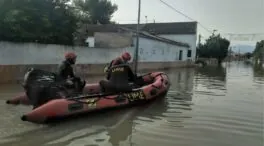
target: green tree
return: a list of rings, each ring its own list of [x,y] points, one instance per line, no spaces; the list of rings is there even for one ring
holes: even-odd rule
[[[258,42],[257,41],[255,49],[253,53],[253,55],[255,59],[255,60],[257,64],[258,59],[262,64],[264,60],[263,61],[264,57],[264,40],[262,40]]]
[[[220,34],[216,35],[212,34],[205,42],[204,44],[200,44],[197,49],[197,52],[199,57],[208,58],[216,58],[218,60],[218,64],[221,64],[224,59],[225,59],[228,54],[228,50],[230,43],[228,40],[220,36]]]
[[[76,29],[76,19],[72,12],[73,8],[66,4],[70,0],[3,0],[0,4],[0,40],[8,41],[23,42],[37,42],[41,43],[64,44],[71,45],[73,42],[73,33]]]
[[[81,21],[86,22],[88,22],[92,24],[97,24],[98,22],[102,24],[107,24],[112,23],[111,20],[113,14],[118,8],[119,7],[115,4],[112,4],[111,1],[105,0],[74,0],[73,3],[73,4],[76,9],[78,13],[77,14]]]

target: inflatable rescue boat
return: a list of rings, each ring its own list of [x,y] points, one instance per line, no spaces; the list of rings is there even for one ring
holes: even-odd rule
[[[29,100],[25,92],[21,92],[23,93],[20,93],[16,96],[10,99],[6,100],[6,104],[19,105],[19,104],[24,105],[31,105]],[[100,92],[99,87],[98,89],[99,84],[97,83],[93,83],[95,84],[86,84],[84,88],[83,89],[83,93],[86,94],[99,94]]]
[[[100,89],[99,84],[86,84],[83,91],[85,93],[74,97],[66,98],[54,99],[34,109],[28,113],[23,115],[20,120],[39,123],[43,123],[53,119],[58,119],[74,115],[83,113],[87,113],[101,110],[106,109],[131,105],[142,103],[155,99],[167,93],[170,87],[170,83],[168,77],[165,73],[161,72],[154,72],[141,76],[145,83],[142,87],[134,89],[130,92],[126,93],[111,94],[107,94],[99,93]],[[18,104],[18,103],[30,105],[26,95],[24,94],[7,101],[12,104]]]

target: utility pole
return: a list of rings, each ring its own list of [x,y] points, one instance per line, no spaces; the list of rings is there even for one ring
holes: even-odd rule
[[[202,38],[201,34],[199,34],[198,39],[198,45],[202,44],[201,43],[201,36]]]
[[[200,49],[201,45],[201,37],[202,37],[200,33],[198,36],[198,43],[196,48]],[[199,57],[198,53],[196,51],[196,55],[195,58],[198,59]]]
[[[135,65],[135,69],[134,73],[137,74],[138,60],[138,56],[139,42],[139,30],[140,18],[141,4],[141,0],[139,0],[138,3],[138,17],[137,30],[136,45],[135,54],[134,59],[135,57],[134,61]]]
[[[232,46],[230,46],[229,49],[228,54],[229,62],[231,62],[231,61],[232,57],[231,59],[232,55]]]
[[[238,56],[238,61],[240,61],[240,49],[239,47]]]

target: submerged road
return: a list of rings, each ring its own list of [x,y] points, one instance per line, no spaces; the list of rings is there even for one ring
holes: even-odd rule
[[[169,75],[172,85],[167,96],[147,105],[141,107],[112,111],[88,117],[80,118],[51,125],[40,125],[21,121],[20,117],[23,113],[27,112],[32,108],[25,106],[14,106],[5,104],[5,100],[14,96],[23,89],[18,85],[1,85],[0,90],[0,145],[7,146],[39,146],[43,145],[50,146],[133,146],[219,146],[263,146],[263,138],[264,74],[264,69],[254,68],[252,65],[241,62],[234,62],[232,63],[224,64],[222,68],[215,67],[211,67],[187,69],[165,70]],[[99,77],[92,77],[89,82],[99,81]]]

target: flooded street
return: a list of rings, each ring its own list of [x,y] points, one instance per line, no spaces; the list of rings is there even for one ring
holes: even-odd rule
[[[4,101],[16,95],[23,90],[19,85],[1,85],[0,90],[0,145],[7,146],[39,146],[43,145],[52,146],[135,146],[263,146],[263,140],[264,83],[264,70],[254,69],[252,65],[246,64],[242,62],[232,62],[234,63],[224,64],[222,68],[218,67],[212,67],[169,70],[165,71],[169,76],[172,83],[170,90],[167,96],[144,106],[134,108],[117,110],[68,121],[51,125],[40,125],[21,121],[20,116],[24,113],[30,111],[31,107],[21,105],[17,106],[7,105]]]

